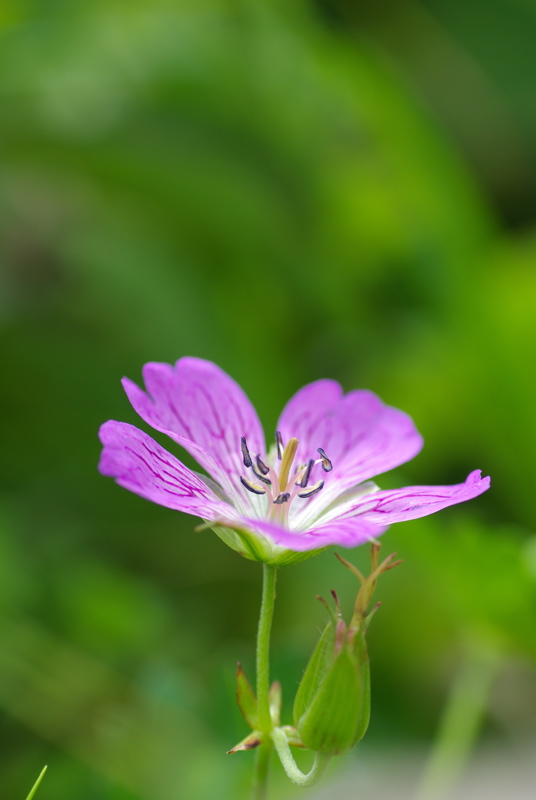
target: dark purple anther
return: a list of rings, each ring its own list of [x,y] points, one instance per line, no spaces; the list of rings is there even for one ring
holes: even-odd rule
[[[252,466],[252,461],[246,441],[246,439],[243,435],[241,438],[241,448],[244,466],[248,468]]]
[[[274,501],[275,504],[282,504],[287,502],[290,498],[290,493],[282,493],[278,495],[278,496]]]
[[[322,448],[318,448],[317,451],[321,456],[322,460],[322,469],[326,472],[332,471],[333,467],[332,463],[327,456]]]
[[[284,448],[282,437],[280,432],[276,430],[275,435],[278,459],[281,460],[283,456]]]
[[[306,470],[299,484],[303,488],[305,488],[310,478],[312,468],[315,463],[313,459],[310,459],[307,465]]]

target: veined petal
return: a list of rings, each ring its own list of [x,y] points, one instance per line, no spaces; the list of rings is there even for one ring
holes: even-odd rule
[[[341,493],[354,486],[402,464],[414,457],[422,447],[423,441],[410,417],[398,409],[385,405],[374,393],[364,390],[355,390],[342,397],[329,408],[327,403],[324,407],[325,413],[317,421],[315,430],[311,430],[307,440],[313,454],[318,447],[322,447],[334,465],[331,472],[323,473],[320,464],[315,467],[311,482],[323,478],[325,483],[323,491],[314,497],[296,513],[292,523],[301,528],[307,528]],[[299,458],[305,461],[306,456],[300,452]]]
[[[317,520],[318,525],[327,523],[327,522],[337,518],[344,518],[347,512],[354,508],[358,499],[370,496],[380,491],[379,487],[372,481],[367,481],[340,493],[331,504],[322,511],[321,515]],[[314,523],[308,527],[316,527],[316,523]]]
[[[337,519],[301,532],[291,531],[269,521],[249,519],[242,522],[250,528],[281,547],[297,552],[303,552],[320,549],[333,545],[340,545],[348,549],[372,540],[383,533],[387,529],[358,517],[354,517],[350,519]]]
[[[419,518],[433,513],[449,506],[470,500],[486,491],[490,485],[490,477],[482,478],[480,469],[471,472],[464,483],[450,486],[421,486],[407,487],[395,490],[385,490],[360,498],[353,507],[345,512],[344,519],[357,519],[383,527],[398,522]]]
[[[101,426],[99,436],[104,447],[99,464],[99,471],[104,475],[114,477],[118,484],[143,497],[160,505],[207,519],[235,521],[237,517],[235,509],[220,499],[216,495],[200,478],[149,436],[132,425],[111,420]]]
[[[143,373],[147,394],[128,379],[123,380],[124,388],[136,412],[155,429],[167,434],[188,451],[223,488],[243,511],[258,509],[259,501],[244,491],[240,484],[240,477],[244,469],[240,449],[241,436],[245,437],[252,452],[263,454],[265,448],[263,432],[255,410],[242,389],[222,370],[213,363],[198,358],[186,357],[178,360],[175,366],[159,363],[146,363]]]
[[[326,418],[330,417],[334,414],[343,394],[341,386],[335,381],[327,379],[322,379],[306,385],[302,388],[288,401],[279,418],[277,429],[281,432],[284,443],[294,436],[299,442],[296,459],[300,463],[305,463],[316,454],[316,448],[325,446],[318,439],[318,433]]]

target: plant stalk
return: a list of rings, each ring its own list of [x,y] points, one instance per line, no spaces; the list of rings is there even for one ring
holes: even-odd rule
[[[266,800],[270,762],[273,745],[271,734],[273,727],[270,711],[269,699],[270,677],[269,659],[270,647],[270,639],[276,593],[276,587],[277,567],[263,564],[263,583],[262,598],[257,637],[256,668],[258,715],[258,727],[263,736],[263,741],[257,749],[255,769],[254,791],[253,796],[255,800]]]
[[[285,732],[279,728],[275,728],[272,732],[272,737],[281,763],[287,775],[293,783],[304,788],[313,785],[322,775],[330,761],[331,757],[330,755],[315,753],[315,759],[311,770],[307,773],[303,773],[297,765],[292,755]]]

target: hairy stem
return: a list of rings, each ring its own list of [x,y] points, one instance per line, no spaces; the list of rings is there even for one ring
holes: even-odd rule
[[[263,736],[263,742],[258,748],[256,757],[254,791],[254,800],[265,800],[267,796],[267,788],[272,742],[270,736],[273,726],[270,712],[269,697],[270,679],[269,660],[270,638],[276,592],[276,584],[277,568],[263,563],[263,590],[257,637],[256,672],[257,683],[258,727]]]
[[[256,751],[256,756],[253,791],[253,800],[266,800],[267,796],[270,761],[272,750],[271,742],[269,741],[260,745]]]
[[[298,767],[291,752],[285,732],[279,728],[274,728],[271,735],[278,755],[285,772],[292,782],[302,787],[308,787],[315,783],[321,776],[325,770],[330,760],[330,756],[315,753],[315,759],[311,770],[307,773],[303,773]]]

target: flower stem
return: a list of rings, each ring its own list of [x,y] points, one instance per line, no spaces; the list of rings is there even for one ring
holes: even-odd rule
[[[307,773],[303,773],[298,767],[292,755],[285,732],[279,728],[274,728],[271,735],[278,755],[282,765],[288,777],[296,784],[302,787],[308,787],[315,783],[321,776],[325,770],[330,760],[331,756],[315,753],[315,759],[311,770]]]
[[[263,736],[263,742],[258,748],[255,769],[254,800],[264,800],[267,796],[267,786],[272,743],[270,736],[273,726],[270,712],[269,697],[270,680],[269,667],[269,658],[270,638],[276,592],[276,585],[277,567],[263,564],[263,590],[257,637],[256,672],[257,683],[258,727]]]
[[[253,800],[266,800],[267,796],[268,780],[270,763],[270,759],[272,751],[271,742],[267,742],[260,745],[256,751],[256,756],[254,780],[253,795]]]
[[[464,656],[464,660],[452,686],[442,717],[434,745],[414,800],[441,800],[449,791],[457,780],[467,760],[478,733],[479,727],[486,708],[490,690],[500,664],[500,658],[497,652],[473,646]]]

